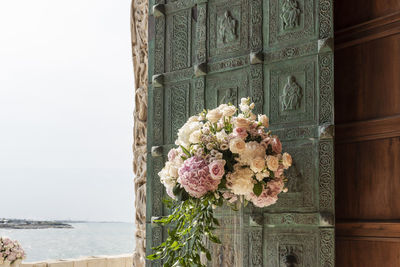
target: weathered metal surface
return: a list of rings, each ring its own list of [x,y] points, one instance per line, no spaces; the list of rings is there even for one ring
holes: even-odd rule
[[[241,97],[251,96],[256,105],[256,113],[266,113],[270,118],[271,130],[282,138],[285,150],[292,154],[294,161],[293,167],[287,171],[289,192],[281,196],[277,204],[264,209],[248,207],[235,215],[224,209],[219,213],[224,225],[219,231],[226,246],[213,247],[213,261],[209,266],[334,266],[334,174],[333,45],[332,0],[149,0],[150,7],[160,4],[155,10],[163,15],[152,14],[149,19],[153,28],[149,32],[154,34],[149,43],[150,51],[149,74],[162,75],[162,80],[157,79],[149,83],[149,105],[148,152],[154,146],[163,146],[163,157],[148,155],[148,180],[147,217],[159,216],[167,212],[160,203],[163,192],[157,173],[162,166],[166,151],[172,146],[178,130],[190,115],[200,112],[204,108],[215,108],[218,104],[230,102],[236,105]],[[157,232],[148,242],[148,247],[162,239],[163,231]],[[149,261],[148,266],[158,266]]]

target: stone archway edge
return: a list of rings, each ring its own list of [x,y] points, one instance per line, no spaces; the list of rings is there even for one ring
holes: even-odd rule
[[[136,248],[133,255],[133,267],[144,267],[145,263],[146,209],[146,161],[147,105],[148,79],[148,0],[132,0],[131,11],[131,28],[132,52],[134,69],[135,83],[135,95],[134,122],[133,161],[134,182],[135,190],[135,208],[136,212],[135,217],[136,230],[135,235]]]

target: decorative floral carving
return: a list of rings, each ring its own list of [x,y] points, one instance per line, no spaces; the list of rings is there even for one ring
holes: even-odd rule
[[[172,29],[171,38],[169,44],[171,51],[170,59],[172,63],[171,71],[182,69],[188,67],[188,61],[190,56],[189,52],[190,36],[189,37],[190,22],[188,18],[189,14],[189,10],[184,10],[178,13],[172,17]]]
[[[188,117],[188,98],[190,87],[190,83],[185,83],[170,87],[171,93],[171,129],[170,134],[171,132],[171,137],[170,142],[176,139],[176,136],[179,129],[186,121]]]
[[[334,234],[334,230],[332,229],[321,229],[320,234],[320,265],[318,266],[327,267],[334,267],[335,248],[334,239],[335,235]]]
[[[249,64],[249,57],[247,56],[240,56],[242,57],[231,58],[213,63],[212,63],[208,65],[208,69],[209,73],[216,72],[220,72],[230,70],[244,66]]]
[[[320,102],[319,123],[324,124],[328,123],[333,124],[334,108],[333,103],[334,99],[333,94],[333,58],[332,54],[328,53],[320,56],[319,61],[319,69],[320,91]]]
[[[319,23],[320,21],[319,30],[319,39],[324,39],[330,37],[332,37],[333,33],[333,29],[332,10],[332,0],[320,0],[319,3]]]
[[[262,267],[263,265],[263,249],[262,251],[263,245],[263,237],[262,230],[263,229],[260,228],[253,230],[250,231],[250,242],[251,248],[250,252],[252,264],[252,267]]]
[[[319,45],[315,42],[312,42],[308,43],[295,46],[289,47],[284,48],[273,52],[267,53],[265,59],[268,62],[272,62],[293,58],[312,54],[317,52],[318,46]]]
[[[207,9],[206,4],[198,4],[197,7],[197,13],[196,34],[196,38],[197,44],[196,55],[197,63],[201,63],[206,61],[206,33],[207,13]]]
[[[277,225],[275,226],[282,225],[313,225],[315,226],[319,224],[319,217],[318,213],[307,213],[303,214],[293,213],[267,213],[263,215],[265,219],[265,224],[270,225]]]
[[[259,114],[263,113],[264,96],[263,83],[263,71],[262,66],[263,65],[259,64],[257,65],[253,65],[250,67],[251,81],[251,94],[252,100],[255,104],[256,106],[254,110],[254,112],[259,113]]]
[[[160,74],[164,72],[164,61],[165,33],[165,17],[162,16],[160,17],[155,18],[155,36],[154,57],[154,73],[156,74]]]
[[[319,148],[319,174],[320,206],[320,211],[327,211],[334,212],[334,172],[333,145],[332,141],[320,141]]]
[[[262,49],[262,1],[260,0],[251,0],[251,50],[253,51],[257,51]]]

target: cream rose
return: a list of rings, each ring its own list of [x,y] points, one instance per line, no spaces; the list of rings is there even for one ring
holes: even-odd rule
[[[232,153],[241,153],[246,147],[246,143],[240,138],[233,138],[229,143],[229,147]]]
[[[200,130],[197,130],[191,133],[189,138],[189,142],[193,144],[201,142],[200,141],[200,139],[202,134]]]
[[[288,169],[292,164],[292,159],[291,155],[285,152],[282,157],[282,162],[284,166],[285,169]]]
[[[218,109],[214,109],[209,111],[208,112],[206,116],[206,117],[210,122],[214,123],[218,122],[218,121],[222,116],[223,115],[221,111]]]
[[[234,121],[235,127],[240,128],[244,128],[248,129],[250,124],[250,121],[248,119],[239,117],[237,119],[236,117],[235,123]]]
[[[233,116],[236,112],[236,107],[234,106],[227,106],[222,109],[223,116]]]
[[[277,171],[279,167],[279,161],[277,157],[273,156],[268,156],[266,160],[267,162],[267,167],[272,171]]]
[[[251,170],[257,173],[257,172],[261,172],[264,169],[265,165],[265,160],[261,157],[257,157],[253,159],[250,165]]]
[[[258,115],[258,122],[262,124],[265,128],[268,128],[269,126],[269,118],[265,115]]]
[[[253,173],[249,168],[245,168],[237,167],[235,165],[235,171],[227,176],[227,188],[231,189],[232,192],[237,195],[246,195],[252,192],[253,190],[254,185],[252,175],[253,177]]]

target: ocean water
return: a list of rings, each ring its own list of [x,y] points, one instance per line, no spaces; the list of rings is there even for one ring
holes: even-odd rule
[[[29,262],[46,260],[51,259],[58,259],[77,258],[86,256],[113,255],[132,253],[134,249],[134,223],[69,223],[75,228],[71,229],[0,229],[0,236],[6,236],[19,241],[25,250],[27,254],[25,261]]]

